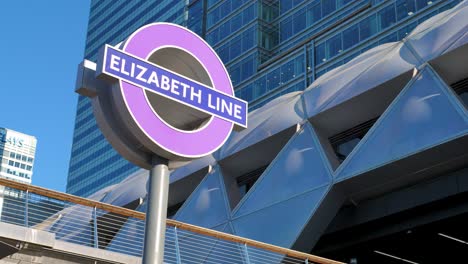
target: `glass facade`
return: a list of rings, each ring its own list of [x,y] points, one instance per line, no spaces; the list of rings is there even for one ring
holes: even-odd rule
[[[79,95],[76,115],[72,149],[67,182],[67,192],[73,194],[81,196],[87,196],[106,186],[120,182],[130,174],[139,169],[132,164],[122,158],[108,143],[97,126],[92,110],[91,100]],[[85,53],[85,58],[95,62],[99,49],[106,43],[114,45],[122,41],[138,28],[146,24],[158,21],[167,21],[183,25],[187,23],[185,2],[168,0],[158,1],[125,1],[101,0],[91,2],[90,12]],[[195,26],[196,21],[192,19],[191,23]]]
[[[363,140],[365,147],[357,148],[356,152],[351,156],[338,174],[338,178],[348,178],[394,160],[397,160],[423,149],[432,147],[445,141],[454,135],[461,134],[466,130],[467,124],[465,115],[457,110],[457,104],[451,99],[448,93],[450,89],[440,80],[430,67],[425,67],[419,75],[408,86],[389,108],[388,112],[384,114]]]
[[[229,71],[237,95],[250,102],[250,110],[256,109],[277,97],[289,92],[303,90],[316,79],[327,72],[351,60],[362,53],[380,44],[401,40],[419,24],[429,18],[458,4],[461,0],[435,0],[431,1],[411,0],[311,0],[226,0],[154,1],[144,0],[127,2],[106,0],[102,1],[92,0],[85,54],[86,59],[95,61],[99,48],[107,43],[114,45],[122,41],[136,29],[148,23],[159,21],[168,21],[186,26],[207,40],[217,52]],[[131,173],[138,169],[120,157],[105,140],[95,123],[89,99],[80,96],[78,100],[72,151],[68,179],[67,192],[78,195],[86,196],[106,186],[119,182]]]
[[[314,81],[306,90],[284,95],[251,112],[247,129],[233,133],[223,146],[211,155],[188,164],[174,171],[169,200],[169,209],[173,219],[230,233],[244,237],[306,252],[315,251],[318,239],[335,249],[336,243],[329,242],[330,237],[346,246],[364,238],[353,236],[363,230],[374,235],[390,222],[394,223],[387,233],[409,235],[407,223],[415,221],[426,227],[428,218],[439,224],[443,217],[453,219],[453,213],[441,214],[446,209],[466,205],[467,180],[468,111],[466,97],[468,89],[468,72],[463,66],[468,50],[467,26],[468,0],[420,24],[424,19],[453,5],[453,1],[435,1],[430,4],[419,1],[371,1],[347,23],[332,28],[299,45],[292,44],[300,35],[289,37],[290,43],[271,41],[278,53],[292,46],[298,46],[278,56],[271,52],[262,46],[263,32],[273,33],[275,29],[265,26],[273,21],[283,20],[303,7],[320,3],[322,22],[340,16],[342,10],[356,8],[361,2],[295,1],[287,7],[273,1],[257,3],[257,22],[233,33],[214,46],[219,48],[252,26],[257,26],[257,45],[226,64],[231,67],[244,59],[257,56],[254,74],[236,85],[236,92],[251,102],[253,108],[293,87],[301,91],[308,82]],[[90,198],[120,206],[136,200],[142,202],[136,210],[145,211],[147,171],[140,170],[120,183],[101,190]],[[84,139],[75,155],[88,151],[125,168],[104,166],[90,157],[74,166],[74,171],[89,163],[88,173],[101,169],[109,173],[125,173],[127,163],[98,151],[105,147],[103,139]],[[73,233],[68,232],[77,213],[66,209],[54,225],[56,232],[71,240],[78,234],[90,231],[85,226]],[[133,236],[134,222],[128,221],[110,243],[109,249],[120,251],[128,236]],[[202,35],[211,32],[218,24],[208,26],[204,19],[192,19]],[[225,2],[202,1],[203,14]],[[338,53],[317,64],[317,50],[322,44],[326,55]],[[324,71],[364,51],[361,55],[317,78],[319,70]],[[222,16],[220,25],[239,13],[235,10],[231,6]],[[201,242],[205,247],[201,252],[218,252],[218,246]],[[182,262],[189,247],[180,244]],[[403,9],[409,14],[402,21],[397,11]],[[244,93],[248,84],[255,91],[261,87],[261,92]],[[140,253],[143,243],[142,239],[133,242]],[[367,40],[360,44],[361,33],[367,34]],[[395,39],[405,36],[403,41],[384,43]],[[248,8],[252,2],[245,2],[240,8]],[[359,261],[363,263],[385,263],[381,261]],[[380,248],[368,247],[371,254]],[[447,203],[448,199],[460,201],[455,204]],[[190,237],[180,236],[181,244]],[[199,2],[194,0],[188,7],[196,6]],[[210,258],[209,254],[203,254],[203,261]],[[406,36],[415,23],[419,25]],[[79,137],[89,132],[74,133]],[[467,210],[455,212],[465,215]],[[83,131],[89,129],[84,122]],[[330,13],[323,17],[324,10]]]

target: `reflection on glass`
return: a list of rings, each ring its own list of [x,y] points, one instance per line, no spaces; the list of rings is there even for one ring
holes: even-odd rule
[[[221,183],[219,168],[214,170],[209,174],[205,178],[196,189],[181,208],[175,217],[176,220],[193,224],[205,227],[212,227],[224,222],[227,220],[228,211],[227,204],[224,193],[224,187]]]
[[[371,133],[364,143],[344,168],[339,177],[348,177],[375,167],[398,159],[448,139],[468,129],[468,124],[456,109],[456,105],[449,100],[447,92],[442,81],[437,78],[430,68],[425,68],[413,83],[406,89],[398,100],[380,121],[377,127]]]
[[[326,184],[331,181],[328,168],[319,151],[321,151],[312,136],[312,129],[308,123],[302,131],[291,140],[286,147],[282,150],[256,183],[239,206],[239,209],[235,212],[235,216],[243,215],[268,206],[275,203],[288,199],[306,191]]]

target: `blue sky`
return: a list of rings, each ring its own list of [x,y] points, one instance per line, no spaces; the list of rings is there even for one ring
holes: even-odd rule
[[[74,119],[77,101],[77,96],[74,92],[77,65],[83,58],[86,33],[89,12],[90,0],[82,0],[68,1],[62,0],[32,1],[17,0],[2,2],[0,10],[0,99],[2,112],[0,116],[0,127],[10,128],[17,131],[36,136],[38,141],[33,179],[33,184],[60,191],[65,190],[73,131]]]

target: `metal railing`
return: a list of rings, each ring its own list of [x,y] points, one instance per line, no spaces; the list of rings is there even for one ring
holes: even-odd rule
[[[145,214],[140,212],[75,196],[5,179],[0,179],[0,202],[3,198],[1,206],[1,222],[9,223],[46,231],[54,233],[57,239],[78,244],[140,257],[142,255],[145,224]],[[336,261],[228,234],[168,219],[167,223],[164,262],[177,264],[194,263],[237,263],[242,264],[277,263],[306,263],[337,264],[342,263]],[[142,200],[133,203],[141,204]]]

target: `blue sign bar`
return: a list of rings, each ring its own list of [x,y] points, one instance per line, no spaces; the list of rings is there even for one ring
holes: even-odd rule
[[[247,120],[248,106],[246,102],[235,97],[220,92],[207,86],[169,70],[133,56],[106,44],[104,52],[103,64],[101,69],[103,73],[109,75],[173,100],[189,106],[204,112],[224,119],[245,128],[247,127]]]

